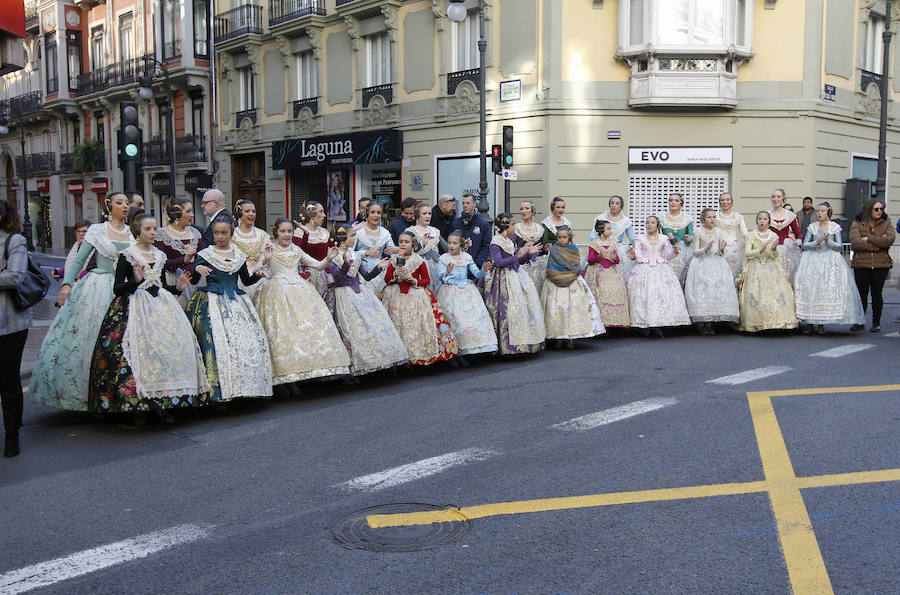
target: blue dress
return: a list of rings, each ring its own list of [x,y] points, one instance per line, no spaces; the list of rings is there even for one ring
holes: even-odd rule
[[[851,269],[840,253],[841,245],[840,239],[841,226],[831,221],[826,231],[821,231],[817,222],[808,227],[802,246],[802,255],[794,277],[794,287],[797,319],[808,324],[863,324],[865,320],[861,299],[855,283]],[[820,233],[827,233],[826,240],[821,244],[817,242]]]
[[[28,398],[36,403],[65,410],[88,411],[90,368],[95,344],[106,313],[113,299],[114,273],[119,254],[130,246],[132,242],[111,241],[107,231],[108,223],[91,225],[72,265],[67,268],[64,283],[72,286],[71,296],[59,311],[48,329],[35,365]],[[96,266],[77,283],[73,283],[88,260],[92,252],[96,254]]]
[[[484,353],[495,353],[498,349],[498,341],[492,320],[480,293],[470,278],[469,273],[477,279],[483,278],[484,272],[476,266],[472,257],[465,251],[455,257],[448,253],[441,255],[438,262],[438,274],[443,284],[437,294],[437,298],[454,331],[461,355]],[[454,264],[452,271],[447,272],[449,262]]]

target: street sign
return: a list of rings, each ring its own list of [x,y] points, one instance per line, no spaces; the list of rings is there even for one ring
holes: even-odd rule
[[[516,181],[518,178],[518,174],[517,170],[511,169],[502,169],[502,175],[505,180]]]

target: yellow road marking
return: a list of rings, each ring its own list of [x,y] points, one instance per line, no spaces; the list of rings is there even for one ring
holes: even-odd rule
[[[639,503],[768,492],[793,592],[798,593],[834,593],[800,489],[900,481],[900,468],[822,475],[797,478],[772,404],[772,397],[899,391],[900,384],[887,385],[770,391],[747,393],[750,411],[765,477],[765,481],[757,481],[706,485],[507,502],[423,512],[371,515],[366,518],[371,528],[379,528],[459,521],[460,514],[469,519],[506,515],[607,506],[620,504]]]

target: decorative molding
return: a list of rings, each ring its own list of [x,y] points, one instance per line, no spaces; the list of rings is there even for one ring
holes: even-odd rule
[[[351,44],[353,51],[358,52],[360,48],[360,43],[361,37],[359,29],[359,23],[357,19],[351,16],[345,16],[344,21],[347,26],[347,33],[351,40]]]
[[[386,5],[381,7],[381,12],[384,18],[384,22],[388,33],[389,40],[392,42],[396,42],[397,38],[399,9],[393,6]]]
[[[388,105],[380,95],[372,98],[367,108],[356,110],[356,127],[384,127],[399,124],[399,113],[397,105]]]
[[[322,29],[320,28],[309,27],[304,31],[309,41],[310,47],[312,48],[314,60],[322,60]]]
[[[292,55],[290,48],[290,40],[286,37],[282,35],[276,35],[275,38],[279,45],[279,51],[282,57],[285,69],[288,69],[290,65],[290,59]]]
[[[432,12],[434,16],[437,31],[444,31],[446,22],[446,18],[443,5],[443,0],[432,0]]]
[[[221,74],[222,78],[229,81],[233,81],[233,74],[235,70],[233,59],[232,55],[225,52],[220,53],[221,59]]]
[[[247,45],[243,48],[247,54],[252,73],[257,76],[260,74],[259,69],[261,60],[260,55],[260,50],[258,46],[251,45]]]
[[[866,113],[873,116],[879,116],[881,108],[881,95],[878,85],[870,84],[865,92],[858,94],[860,95],[856,111]]]
[[[289,122],[288,126],[291,137],[316,136],[322,134],[322,118],[313,114],[309,107],[304,107],[298,114],[296,118]]]
[[[257,133],[257,126],[253,124],[249,118],[243,118],[240,123],[239,127],[235,131],[235,141],[240,144],[252,142],[256,139]]]
[[[451,116],[475,113],[480,112],[480,100],[478,91],[474,84],[470,81],[464,81],[458,85],[455,95],[450,97],[447,103],[447,111]]]

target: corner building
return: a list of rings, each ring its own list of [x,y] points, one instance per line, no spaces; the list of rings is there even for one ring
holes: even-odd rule
[[[639,231],[646,216],[664,209],[669,192],[683,192],[691,214],[716,204],[719,193],[729,189],[751,225],[754,212],[768,207],[770,190],[781,186],[797,209],[803,196],[830,201],[837,216],[855,214],[863,182],[847,184],[847,179],[875,180],[880,96],[881,36],[886,20],[883,0],[486,0],[486,89],[479,89],[477,1],[465,0],[468,16],[458,24],[446,18],[447,0],[255,0],[251,3],[217,0],[214,20],[217,86],[219,187],[255,200],[264,214],[259,223],[297,214],[303,201],[311,199],[325,203],[332,221],[353,216],[359,197],[375,197],[394,215],[402,197],[410,196],[434,203],[440,194],[478,190],[479,93],[486,93],[488,145],[499,144],[502,125],[513,125],[516,181],[510,183],[510,209],[517,211],[520,200],[533,200],[542,219],[553,196],[563,196],[581,241],[611,194],[621,194]],[[888,197],[896,189],[898,142],[895,104],[890,104],[888,127]],[[503,181],[489,172],[491,214],[504,209]],[[900,88],[896,78],[888,83],[892,100]],[[897,71],[896,37],[890,76]]]

